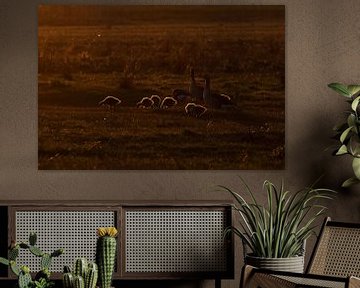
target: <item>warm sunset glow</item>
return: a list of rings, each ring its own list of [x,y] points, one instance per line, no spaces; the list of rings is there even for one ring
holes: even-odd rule
[[[38,10],[39,24],[38,32],[39,60],[39,169],[273,169],[284,169],[285,109],[285,21],[284,6],[147,6],[105,6],[41,5]]]

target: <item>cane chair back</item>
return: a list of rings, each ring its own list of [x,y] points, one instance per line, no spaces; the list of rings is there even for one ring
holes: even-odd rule
[[[345,277],[352,276],[360,277],[360,224],[333,222],[328,218],[323,226],[322,231],[307,270],[307,273],[321,275]]]
[[[290,288],[304,287],[349,288],[360,288],[360,223],[353,223],[333,222],[330,218],[326,218],[323,225],[305,274],[258,269],[248,265],[244,266],[241,280],[240,287],[245,288],[271,288],[275,287]]]

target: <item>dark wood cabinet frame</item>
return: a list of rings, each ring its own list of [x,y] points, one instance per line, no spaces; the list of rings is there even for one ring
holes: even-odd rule
[[[15,239],[15,215],[16,211],[93,211],[115,211],[115,222],[120,234],[118,238],[118,248],[116,269],[114,276],[114,280],[166,280],[183,279],[190,280],[215,279],[216,287],[220,287],[220,279],[234,279],[234,236],[232,235],[225,240],[226,246],[226,255],[227,267],[226,271],[192,272],[166,272],[158,273],[146,272],[137,273],[125,271],[125,259],[126,255],[125,246],[125,215],[126,211],[144,210],[152,209],[150,210],[203,210],[224,211],[227,221],[226,225],[231,227],[234,214],[231,207],[231,203],[220,201],[149,201],[70,201],[6,201],[0,202],[0,220],[1,232],[5,232],[5,224],[7,227],[7,233],[0,233],[0,256],[5,256],[7,252],[7,248],[11,241]],[[14,279],[14,275],[7,269],[0,267],[0,279],[2,282]],[[53,279],[61,279],[61,273],[53,273]]]

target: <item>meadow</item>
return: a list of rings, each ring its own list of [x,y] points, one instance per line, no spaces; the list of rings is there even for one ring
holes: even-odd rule
[[[250,13],[241,12],[241,8],[218,7],[226,13],[226,17],[213,7],[209,8],[199,7],[195,9],[158,7],[161,16],[158,21],[148,21],[143,12],[144,8],[131,7],[133,13],[120,24],[115,16],[106,22],[96,13],[85,23],[61,17],[53,23],[39,25],[39,116],[39,163],[39,169],[268,169],[283,169],[285,165],[285,69],[284,21],[281,12],[268,11],[260,11],[257,18],[246,18]],[[189,89],[189,68],[194,66],[198,83],[203,84],[204,74],[211,75],[212,89],[230,95],[238,107],[228,110],[209,110],[200,118],[189,117],[184,112],[184,103],[168,110],[150,109],[139,109],[134,106],[142,97],[157,94],[163,97],[169,95],[174,88]],[[114,113],[98,107],[98,102],[108,95],[115,95],[123,101]],[[49,10],[40,15],[40,23],[45,22]],[[200,8],[203,18],[195,17],[190,13],[199,13]],[[180,21],[180,15],[188,15]],[[169,13],[178,17],[168,17]]]

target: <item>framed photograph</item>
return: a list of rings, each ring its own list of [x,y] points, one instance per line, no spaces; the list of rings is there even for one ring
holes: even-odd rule
[[[83,5],[40,5],[38,12],[38,168],[42,170],[94,170],[98,169],[123,170],[236,170],[247,169],[275,170],[285,168],[285,5],[187,5],[109,5],[105,6]]]

